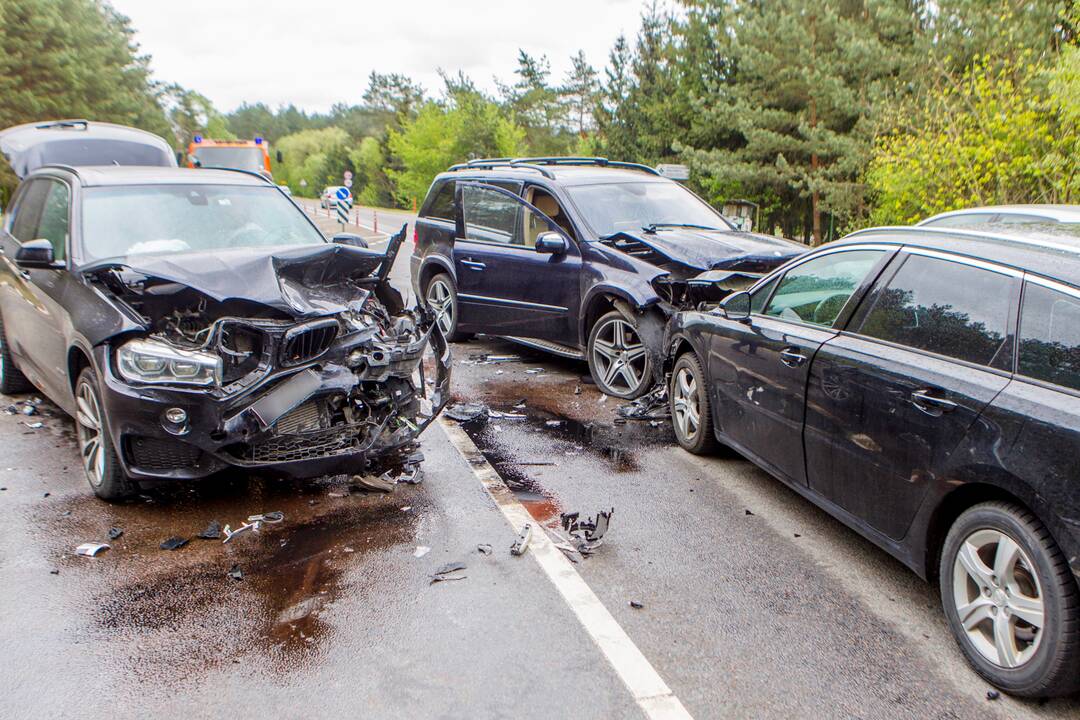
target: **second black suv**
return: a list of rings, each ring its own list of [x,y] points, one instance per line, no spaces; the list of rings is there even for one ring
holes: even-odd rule
[[[717,300],[807,250],[803,245],[774,237],[740,231],[692,192],[650,167],[595,158],[525,158],[474,161],[453,167],[436,178],[420,210],[411,265],[413,287],[437,312],[445,334],[456,340],[475,332],[501,336],[567,357],[587,359],[596,384],[604,393],[630,399],[644,394],[659,377],[665,323],[674,310],[701,299]],[[709,287],[709,292],[696,291],[694,285]]]

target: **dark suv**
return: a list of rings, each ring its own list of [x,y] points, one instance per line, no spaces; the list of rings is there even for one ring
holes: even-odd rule
[[[683,448],[700,453],[720,439],[904,562],[923,577],[937,576],[948,626],[973,666],[993,684],[1021,696],[1063,694],[1080,686],[1080,298],[1080,236],[1019,226],[990,232],[891,227],[860,232],[791,263],[746,291],[730,295],[716,312],[681,312],[672,323],[676,342],[669,398],[677,437]]]
[[[595,384],[606,393],[626,399],[641,396],[660,378],[664,328],[674,310],[699,298],[718,299],[805,251],[804,246],[778,238],[740,231],[689,190],[649,167],[594,158],[531,158],[475,161],[454,167],[436,178],[418,215],[411,269],[414,288],[438,312],[444,333],[456,340],[475,332],[501,336],[567,357],[588,360]]]

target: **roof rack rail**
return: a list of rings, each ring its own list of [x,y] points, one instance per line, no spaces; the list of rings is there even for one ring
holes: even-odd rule
[[[89,125],[89,121],[82,119],[69,119],[67,120],[52,121],[34,125],[35,129],[68,128],[80,127],[84,130],[88,129]]]
[[[586,156],[580,157],[542,156],[538,157],[504,158],[479,159],[452,166],[448,171],[455,171],[463,169],[489,169],[497,167],[517,168],[537,170],[550,179],[555,177],[543,166],[594,166],[638,170],[654,175],[661,176],[660,172],[656,169],[643,164],[608,160],[607,158]]]

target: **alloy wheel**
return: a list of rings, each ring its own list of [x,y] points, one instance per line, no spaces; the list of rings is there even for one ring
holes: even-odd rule
[[[954,561],[953,574],[953,595],[958,618],[971,644],[987,661],[1004,668],[1017,668],[1030,661],[1039,648],[1045,624],[1045,603],[1035,566],[1025,552],[1013,538],[995,529],[984,528],[971,533],[962,543]]]
[[[599,373],[603,385],[611,389],[632,392],[638,389],[647,374],[648,364],[646,349],[633,325],[624,319],[612,318],[599,328],[593,344],[593,362]]]
[[[452,332],[454,322],[453,313],[453,300],[451,291],[442,280],[436,279],[430,283],[426,296],[427,302],[436,314],[436,319],[443,334],[448,336]]]
[[[101,486],[105,473],[106,452],[103,446],[104,438],[100,408],[96,395],[88,383],[84,382],[78,386],[76,397],[77,407],[76,417],[80,452],[86,475],[92,486],[96,488]]]
[[[696,438],[700,425],[700,404],[698,394],[697,379],[689,368],[683,367],[678,370],[672,388],[672,404],[674,420],[677,430],[685,441],[691,442]]]

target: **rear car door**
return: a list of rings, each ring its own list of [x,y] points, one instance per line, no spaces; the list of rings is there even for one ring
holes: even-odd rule
[[[954,452],[980,414],[1010,381],[1020,285],[1019,274],[1004,268],[928,250],[906,248],[897,255],[866,296],[845,331],[822,347],[812,363],[807,398],[805,442],[809,487],[889,537],[903,538],[930,484],[949,466]]]
[[[836,334],[834,328],[848,303],[885,259],[888,250],[877,248],[839,250],[816,255],[787,270],[784,275],[754,295],[751,317],[745,324],[725,322],[724,330],[710,336],[709,373],[717,423],[725,439],[777,474],[797,484],[806,484],[802,434],[806,383],[811,361],[820,346]]]
[[[489,184],[457,181],[460,236],[455,239],[453,253],[458,292],[459,326],[466,331],[566,342],[574,334],[580,295],[581,255],[576,243],[550,218],[512,192]],[[567,252],[559,254],[538,253],[529,240],[534,240],[537,226],[558,233],[567,239]]]
[[[6,334],[25,374],[53,398],[62,397],[67,393],[65,329],[69,317],[60,302],[65,284],[67,268],[25,270],[15,265],[14,256],[22,242],[39,239],[49,240],[53,247],[54,257],[58,263],[66,263],[70,231],[71,191],[68,185],[58,179],[34,179],[21,195],[15,217],[4,243],[5,274],[10,278],[11,285],[5,288],[2,307]]]

